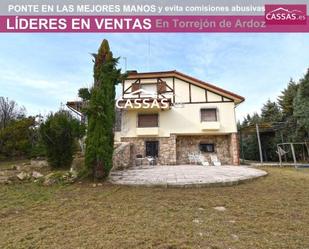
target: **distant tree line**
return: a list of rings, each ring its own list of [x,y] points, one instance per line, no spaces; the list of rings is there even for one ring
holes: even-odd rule
[[[60,168],[61,167],[70,167],[73,157],[73,153],[77,148],[75,140],[85,135],[85,127],[67,111],[63,110],[62,109],[55,113],[50,113],[44,121],[42,115],[32,116],[27,116],[25,107],[21,107],[13,100],[0,96],[0,160],[12,160],[29,158],[46,157],[52,167]]]
[[[246,127],[258,124],[263,125],[267,124],[271,126],[270,132],[261,132],[261,142],[263,150],[263,159],[266,161],[277,161],[278,159],[276,144],[284,142],[309,142],[309,68],[306,74],[297,82],[291,79],[286,88],[282,91],[280,96],[274,101],[268,100],[263,106],[259,115],[258,113],[248,114],[243,121],[238,123],[238,129],[241,135],[240,148],[241,146],[241,155],[244,159],[251,160],[259,160],[259,152],[256,132],[246,132]],[[299,151],[304,148],[298,148]]]

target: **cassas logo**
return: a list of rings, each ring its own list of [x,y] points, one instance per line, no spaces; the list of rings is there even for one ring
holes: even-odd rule
[[[159,95],[152,92],[141,89],[138,90],[128,94],[125,98],[120,98],[116,100],[116,107],[120,109],[129,109],[127,108],[134,109],[150,109],[154,108],[167,109],[170,107],[170,99],[164,97]]]
[[[307,13],[307,9],[306,5],[265,5],[265,18],[266,24],[277,25],[297,25],[302,24],[300,25],[306,24]]]
[[[269,20],[304,20],[305,18],[305,17],[301,11],[295,10],[290,11],[282,8],[279,8],[275,10],[271,12],[270,12],[266,15],[266,19]]]

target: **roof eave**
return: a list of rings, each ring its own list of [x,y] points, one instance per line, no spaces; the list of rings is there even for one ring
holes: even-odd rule
[[[151,78],[156,77],[174,77],[183,78],[190,81],[194,84],[195,83],[204,88],[209,88],[221,94],[225,95],[229,98],[233,99],[235,103],[239,104],[245,101],[245,98],[239,95],[229,91],[216,86],[207,82],[205,82],[193,77],[177,71],[176,70],[172,70],[172,71],[151,72],[133,73],[128,75],[127,79]]]

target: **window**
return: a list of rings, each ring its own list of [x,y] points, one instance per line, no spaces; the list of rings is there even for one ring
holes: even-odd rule
[[[139,114],[138,117],[138,127],[158,127],[158,114]]]
[[[146,92],[156,94],[157,90],[157,88],[156,84],[152,83],[147,83],[149,84],[141,84],[141,89],[145,90]]]
[[[215,108],[209,108],[207,109],[201,109],[201,122],[210,122],[217,121],[217,109]]]
[[[215,151],[214,144],[206,143],[200,143],[199,146],[200,151],[205,152],[211,153]]]

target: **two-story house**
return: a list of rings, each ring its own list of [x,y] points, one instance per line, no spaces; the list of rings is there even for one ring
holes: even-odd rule
[[[244,101],[244,97],[176,71],[153,72],[141,73],[130,71],[126,80],[122,82],[122,98],[116,101],[121,111],[121,129],[116,130],[115,139],[124,142],[130,142],[134,145],[135,155],[158,157],[158,163],[163,165],[188,164],[188,153],[203,153],[208,160],[211,154],[216,154],[222,164],[239,165],[239,153],[235,109],[237,105]]]

